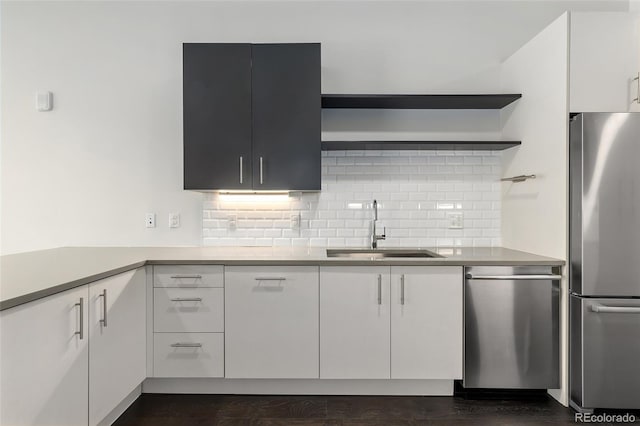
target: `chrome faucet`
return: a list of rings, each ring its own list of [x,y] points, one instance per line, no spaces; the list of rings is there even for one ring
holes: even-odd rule
[[[377,200],[373,200],[374,218],[372,222],[371,245],[372,250],[377,248],[377,242],[380,240],[386,240],[386,227],[383,228],[383,235],[377,235],[376,229],[376,225],[378,218]]]

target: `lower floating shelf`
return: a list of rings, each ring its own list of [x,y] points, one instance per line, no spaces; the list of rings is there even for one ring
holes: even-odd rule
[[[474,150],[478,151],[485,150],[502,150],[521,145],[521,141],[322,141],[322,151],[347,150]]]

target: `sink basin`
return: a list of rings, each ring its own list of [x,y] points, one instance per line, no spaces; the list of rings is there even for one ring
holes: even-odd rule
[[[442,256],[425,249],[327,249],[327,257],[340,257],[360,259],[373,259],[396,258],[442,258]]]

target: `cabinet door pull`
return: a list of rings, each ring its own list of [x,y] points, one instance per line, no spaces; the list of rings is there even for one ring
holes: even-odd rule
[[[173,279],[201,279],[202,277],[201,275],[195,274],[185,274],[181,275],[171,275],[170,278]]]
[[[638,72],[637,76],[631,81],[637,81],[637,97],[631,102],[635,102],[639,104],[640,104],[640,72]]]
[[[79,314],[80,318],[79,325],[79,330],[73,334],[78,335],[80,340],[83,340],[84,336],[84,311],[83,302],[84,302],[83,298],[80,298],[78,304],[77,302],[74,306],[79,306]]]
[[[174,302],[201,302],[202,300],[202,298],[172,298],[171,301]]]
[[[259,157],[259,168],[260,180],[260,184],[263,184],[263,157]]]
[[[101,294],[97,297],[102,297],[103,299],[103,317],[104,318],[99,321],[106,329],[107,325],[107,291],[108,290],[104,289],[102,294]]]
[[[242,184],[243,184],[243,158],[241,155],[239,158],[239,183]]]
[[[378,274],[378,305],[381,305],[382,303],[382,275],[380,274]]]
[[[174,343],[169,346],[176,348],[201,348],[203,344],[199,343]]]
[[[255,280],[258,281],[286,281],[286,277],[256,277]]]
[[[405,276],[403,273],[401,276],[401,305],[404,305],[405,303]]]

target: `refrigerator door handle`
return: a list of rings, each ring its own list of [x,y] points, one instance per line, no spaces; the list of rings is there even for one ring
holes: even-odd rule
[[[595,313],[619,313],[636,314],[640,314],[640,307],[622,306],[607,306],[600,304],[595,304],[591,305],[591,310]]]

